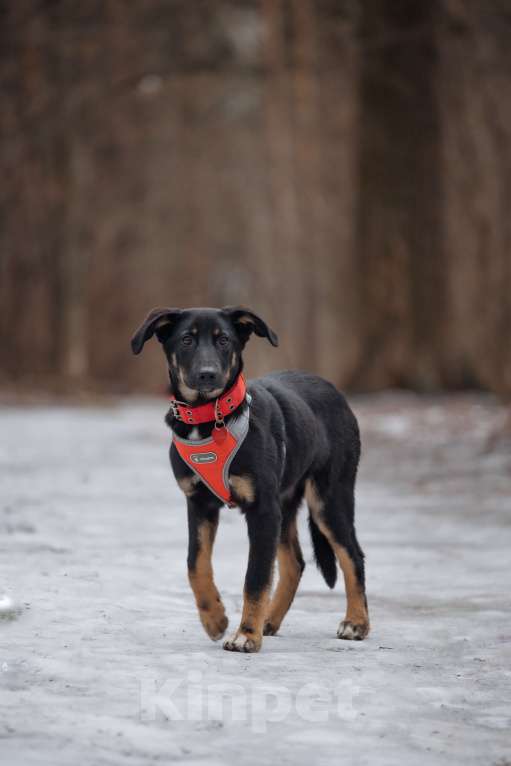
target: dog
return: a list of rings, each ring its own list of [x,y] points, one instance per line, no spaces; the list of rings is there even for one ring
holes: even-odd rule
[[[360,439],[357,421],[342,394],[330,383],[315,375],[293,371],[272,373],[244,384],[242,351],[253,333],[277,346],[277,335],[259,315],[244,307],[187,309],[154,308],[132,337],[132,352],[137,355],[154,335],[164,349],[170,382],[171,406],[165,420],[174,434],[169,457],[176,481],[186,497],[189,529],[188,574],[202,624],[210,639],[221,640],[229,623],[213,578],[212,551],[222,505],[237,506],[245,516],[249,540],[249,556],[245,579],[242,617],[238,629],[222,644],[226,651],[258,652],[265,635],[275,635],[292,603],[305,565],[298,538],[296,516],[304,496],[309,510],[309,525],[316,563],[330,589],[336,584],[337,562],[343,574],[347,600],[347,611],[336,632],[339,639],[362,640],[369,634],[369,621],[365,586],[364,555],[356,536],[354,524],[354,489],[360,454]],[[278,560],[279,582],[271,595],[274,562]]]

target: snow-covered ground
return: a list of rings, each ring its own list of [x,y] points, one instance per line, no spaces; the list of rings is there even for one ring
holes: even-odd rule
[[[15,602],[0,621],[0,762],[9,766],[177,763],[196,764],[394,764],[506,764],[511,762],[511,608],[510,599],[511,461],[509,441],[494,437],[504,412],[487,397],[425,399],[399,394],[353,400],[362,427],[364,454],[358,488],[357,527],[367,557],[368,591],[372,631],[366,642],[339,641],[334,635],[345,604],[341,587],[328,591],[314,565],[303,512],[301,534],[307,567],[295,602],[278,636],[266,638],[260,655],[229,654],[208,639],[200,626],[186,578],[186,525],[184,503],[168,468],[164,400],[123,400],[112,406],[79,407],[63,406],[4,407],[0,412],[0,540],[0,591]],[[247,546],[244,520],[237,511],[225,509],[214,554],[217,578],[233,627],[239,617]]]

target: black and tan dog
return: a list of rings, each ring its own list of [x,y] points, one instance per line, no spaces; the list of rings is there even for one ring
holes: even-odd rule
[[[293,600],[305,565],[297,534],[296,515],[304,494],[310,511],[309,522],[316,561],[328,585],[333,588],[337,577],[336,559],[344,575],[348,610],[337,631],[338,638],[361,640],[368,634],[369,624],[364,579],[364,557],[356,537],[354,525],[354,488],[360,452],[359,432],[356,419],[342,395],[329,382],[310,374],[288,371],[271,374],[249,382],[246,395],[242,375],[242,351],[252,332],[277,346],[277,336],[260,317],[245,307],[220,309],[153,309],[132,338],[132,351],[139,355],[146,341],[155,335],[162,345],[167,360],[172,392],[175,398],[165,420],[175,434],[169,457],[176,478],[187,499],[189,534],[188,571],[203,627],[214,641],[222,637],[229,623],[213,577],[211,557],[221,507],[226,501],[216,483],[201,480],[203,464],[217,462],[216,444],[228,436],[234,445],[223,475],[230,501],[245,514],[249,538],[249,557],[244,586],[244,603],[240,626],[224,644],[226,650],[252,652],[260,650],[263,635],[275,635]],[[279,583],[271,597],[272,576],[276,557],[279,565]],[[212,407],[208,421],[198,417]],[[193,452],[194,444],[203,445],[202,452]],[[241,437],[239,423],[248,424]]]

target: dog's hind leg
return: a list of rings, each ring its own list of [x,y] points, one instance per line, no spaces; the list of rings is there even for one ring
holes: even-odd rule
[[[279,572],[279,579],[277,587],[270,603],[264,629],[264,635],[274,635],[278,630],[294,599],[305,565],[298,537],[296,519],[297,510],[303,495],[303,487],[302,492],[298,493],[291,501],[283,503],[283,514],[281,534],[277,552],[277,557]]]
[[[309,509],[316,524],[331,545],[343,574],[347,601],[346,615],[339,625],[336,637],[351,640],[363,640],[367,635],[370,629],[365,586],[364,555],[357,540],[353,521],[354,515],[354,492],[353,481],[340,479],[334,486],[323,488],[321,481],[309,480],[306,486],[306,496]]]
[[[190,584],[195,597],[200,619],[205,630],[212,640],[219,640],[224,634],[228,624],[224,606],[213,579],[212,552],[218,524],[219,514],[219,508],[215,505],[208,506],[195,503],[189,496],[188,503],[189,545],[188,556],[188,575]]]

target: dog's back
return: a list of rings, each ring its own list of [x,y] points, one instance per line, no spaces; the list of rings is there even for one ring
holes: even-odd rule
[[[328,465],[335,471],[352,470],[354,479],[360,455],[360,439],[357,421],[343,394],[337,390],[333,384],[318,376],[309,373],[296,371],[279,371],[256,379],[248,386],[255,388],[262,387],[272,395],[282,412],[286,431],[286,441],[292,449],[315,453],[310,457],[311,470],[315,473]]]

